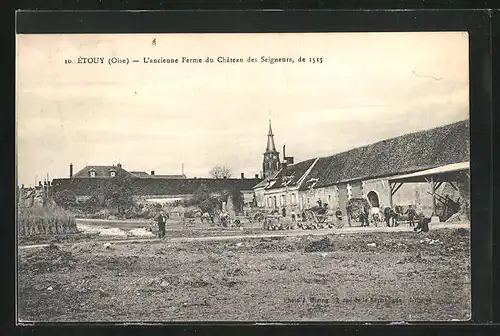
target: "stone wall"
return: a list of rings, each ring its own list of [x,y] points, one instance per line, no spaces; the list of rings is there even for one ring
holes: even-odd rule
[[[378,195],[380,207],[390,206],[390,190],[389,183],[387,178],[373,179],[360,182],[346,183],[342,183],[338,185],[301,191],[300,197],[302,209],[316,205],[318,199],[328,204],[331,209],[338,207],[344,212],[348,199],[348,190],[350,189],[352,198],[367,198],[368,192],[373,191]],[[429,183],[408,183],[401,186],[393,197],[393,205],[401,205],[404,209],[410,205],[414,206],[420,211],[424,211],[427,215],[432,209],[432,204],[431,187]],[[443,183],[440,188],[436,192],[443,196],[447,194],[455,201],[460,197],[468,199],[470,193],[464,185],[461,186],[463,196],[447,183]],[[438,209],[441,205],[437,200]]]

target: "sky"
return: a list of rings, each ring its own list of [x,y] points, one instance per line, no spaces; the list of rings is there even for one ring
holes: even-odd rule
[[[370,143],[467,119],[469,115],[468,35],[464,32],[428,33],[209,34],[67,35],[17,35],[16,123],[18,184],[33,185],[37,180],[68,177],[71,162],[76,173],[86,165],[110,165],[119,163],[129,171],[154,171],[158,174],[180,174],[182,167],[187,177],[206,177],[214,165],[227,165],[238,178],[242,172],[248,177],[260,173],[267,140],[268,121],[271,117],[277,150],[286,145],[286,156],[294,156],[296,162],[320,156],[327,156]],[[232,57],[292,57],[295,63],[217,63],[217,56]],[[214,63],[190,64],[144,64],[142,58],[214,58]],[[105,64],[78,64],[78,57],[104,57]],[[109,57],[140,59],[137,63],[108,65]],[[322,63],[298,62],[298,58],[322,57]]]

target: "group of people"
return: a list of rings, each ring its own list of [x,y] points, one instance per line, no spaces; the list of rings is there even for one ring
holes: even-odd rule
[[[430,219],[423,216],[419,218],[417,226],[415,228],[415,221],[417,218],[417,213],[411,204],[404,214],[408,216],[409,227],[414,227],[414,231],[429,232],[429,227]],[[159,238],[164,238],[166,234],[166,225],[170,215],[163,213],[165,212],[161,211],[154,219],[158,226],[158,234]],[[398,226],[399,224],[397,220],[399,215],[394,209],[387,207],[384,210],[384,218],[387,227],[391,227],[391,221],[393,226]],[[359,215],[359,219],[363,228],[369,226],[370,220],[370,212],[367,207],[363,207]],[[337,221],[343,221],[343,213],[338,206],[335,212],[335,217]],[[321,200],[318,200],[319,209],[324,210],[323,213],[327,213],[328,205],[325,203],[321,203]],[[293,209],[291,212],[291,218],[294,223],[300,218]],[[300,215],[301,221],[305,222],[307,219],[306,213],[303,211]],[[284,206],[282,209],[282,216],[286,218],[286,210]],[[213,218],[211,215],[209,219],[213,222]]]

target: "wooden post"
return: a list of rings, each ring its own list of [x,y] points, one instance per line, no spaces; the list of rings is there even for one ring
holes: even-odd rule
[[[435,185],[434,178],[435,177],[431,176],[431,187],[432,201],[433,206],[432,211],[432,216],[436,216],[436,199],[435,192],[436,190]]]
[[[390,191],[389,198],[389,204],[392,209],[393,205],[393,192],[391,182],[389,182],[389,187]]]

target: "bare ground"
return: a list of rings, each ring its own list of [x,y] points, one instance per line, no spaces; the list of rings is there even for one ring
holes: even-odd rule
[[[19,251],[18,312],[20,321],[187,321],[191,320],[288,321],[431,320],[469,319],[470,289],[469,229],[437,229],[424,235],[411,232],[371,232],[340,235],[267,238],[236,241],[161,242],[113,244],[108,248],[100,241]]]

